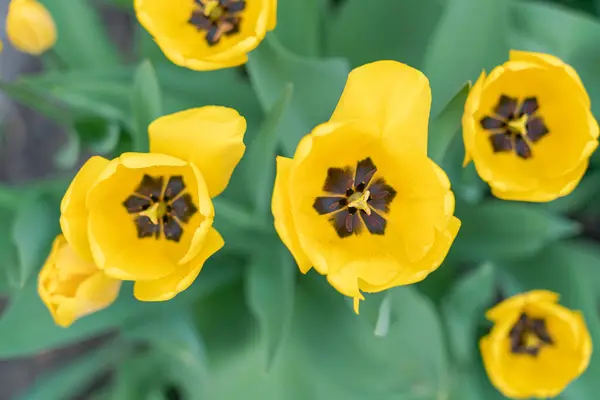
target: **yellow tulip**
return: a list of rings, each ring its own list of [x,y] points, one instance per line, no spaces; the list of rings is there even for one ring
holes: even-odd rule
[[[135,0],[135,9],[138,20],[153,37],[168,59],[177,65],[196,70],[212,70],[236,66],[246,63],[248,59],[247,54],[258,46],[265,36],[267,32],[275,28],[276,22],[277,0]]]
[[[493,70],[488,77],[483,71],[467,98],[463,119],[463,135],[466,153],[465,165],[472,159],[480,177],[489,184],[494,195],[502,199],[538,202],[550,201],[573,192],[587,169],[589,158],[598,145],[598,124],[591,112],[590,100],[580,79],[574,69],[557,58],[546,54],[518,51],[511,51],[509,61]]]
[[[301,140],[293,159],[278,157],[272,208],[277,232],[296,260],[300,270],[305,273],[313,267],[327,278],[331,285],[343,294],[354,298],[356,313],[359,301],[364,298],[361,292],[379,292],[392,287],[414,283],[422,280],[442,263],[460,227],[460,221],[454,217],[454,198],[447,175],[427,155],[428,122],[431,99],[431,93],[428,80],[422,73],[406,65],[392,61],[380,61],[360,67],[351,72],[338,105],[330,121],[319,126]]]
[[[551,398],[559,395],[569,383],[582,374],[588,366],[592,351],[592,342],[582,314],[568,309],[558,304],[559,294],[543,290],[536,290],[527,293],[514,296],[502,302],[487,312],[486,317],[495,323],[490,334],[481,339],[480,346],[485,368],[490,379],[494,386],[507,397],[517,399],[540,398]]]
[[[82,260],[61,234],[55,240],[50,254],[39,275],[38,288],[38,293],[50,312],[56,323],[63,327],[68,327],[77,319],[106,308],[116,300],[122,281],[109,277],[102,271],[95,266],[93,262]]]
[[[224,190],[235,167],[244,153],[243,137],[246,129],[246,121],[234,110],[224,107],[208,106],[161,117],[149,126],[150,153],[126,153],[110,161],[98,156],[90,158],[78,173],[64,196],[61,206],[61,228],[67,240],[82,258],[91,260],[108,275],[118,279],[135,281],[134,294],[140,301],[162,301],[170,299],[190,286],[200,272],[206,260],[224,245],[222,238],[213,227],[214,211],[211,199]]]
[[[6,30],[8,38],[15,48],[21,51],[34,55],[38,55],[53,47],[56,42],[57,37],[56,28],[52,16],[42,4],[35,0],[11,0],[6,19]]]

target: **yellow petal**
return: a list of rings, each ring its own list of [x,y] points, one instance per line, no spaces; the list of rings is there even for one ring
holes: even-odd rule
[[[464,113],[462,118],[463,134],[463,140],[465,148],[465,156],[463,166],[464,168],[471,160],[471,154],[474,144],[474,140],[477,130],[475,124],[477,123],[473,117],[479,106],[482,92],[486,78],[486,72],[482,71],[475,84],[470,91],[466,100]]]
[[[431,100],[431,92],[428,80],[423,73],[402,63],[391,61],[378,61],[355,69],[350,73],[346,86],[335,111],[331,118],[331,122],[358,119],[367,120],[377,125],[380,132],[388,140],[390,147],[400,149],[409,149],[426,154],[427,150],[427,138],[429,115]]]
[[[243,155],[245,148],[243,141],[246,125],[246,120],[231,108],[213,106],[187,110],[159,118],[149,126],[150,152],[167,154],[193,163],[202,173],[207,185],[211,197],[215,197],[225,189],[234,170]]]
[[[44,5],[35,0],[11,0],[6,19],[6,29],[7,35],[14,47],[21,51],[34,55],[39,55],[54,46],[57,36],[56,29],[53,18]]]
[[[107,307],[117,298],[121,282],[108,277],[91,262],[81,259],[60,234],[54,241],[51,252],[39,275],[38,284],[38,292],[42,300],[49,310],[57,325],[64,327],[71,325],[77,319]]]
[[[277,22],[277,0],[268,0],[270,8],[270,12],[269,17],[267,28],[268,31],[275,29]]]
[[[134,294],[137,299],[143,301],[165,301],[174,297],[179,293],[187,289],[194,281],[199,274],[206,260],[220,249],[224,245],[224,241],[218,232],[212,227],[208,232],[202,248],[196,257],[187,264],[178,266],[176,270],[171,274],[160,279],[144,281],[136,281],[134,288]]]
[[[585,90],[564,67],[558,59],[516,52],[508,63],[494,69],[484,83],[480,94],[475,87],[468,98],[463,119],[463,128],[465,144],[469,156],[473,158],[477,172],[490,186],[494,194],[503,199],[531,201],[548,201],[567,194],[574,189],[583,173],[582,167],[597,146],[598,126],[589,109],[589,103],[581,92]],[[490,138],[492,133],[481,126],[481,120],[485,117],[494,116],[497,105],[503,95],[521,100],[534,96],[539,107],[535,115],[542,118],[549,132],[534,143],[530,143],[531,157],[526,159],[516,155],[514,151],[494,152]]]
[[[569,195],[577,186],[583,177],[588,167],[588,161],[586,160],[576,169],[557,179],[542,182],[535,189],[527,191],[514,191],[497,189],[492,185],[492,194],[497,197],[504,200],[512,200],[534,202],[546,202],[554,200],[560,197]]]
[[[534,290],[526,293],[513,296],[503,301],[494,307],[488,310],[485,315],[488,320],[495,321],[502,319],[507,313],[511,313],[516,309],[522,309],[528,303],[540,302],[549,303],[557,303],[561,295],[547,290]]]
[[[109,163],[107,159],[97,156],[92,156],[84,165],[77,174],[67,190],[61,202],[61,214],[60,223],[62,231],[66,239],[79,255],[82,259],[92,260],[88,234],[88,211],[86,205],[86,198],[89,191]]]
[[[274,218],[274,224],[278,234],[293,256],[301,272],[305,273],[309,271],[312,265],[310,261],[302,249],[297,236],[295,226],[290,208],[289,193],[289,182],[293,161],[284,157],[277,157],[277,170],[274,189],[272,199],[272,211]]]
[[[96,264],[110,276],[125,280],[134,280],[155,279],[169,275],[182,262],[195,257],[206,232],[213,222],[214,210],[201,174],[186,161],[163,154],[127,153],[110,162],[88,195],[87,202],[89,209],[89,233],[91,249]],[[198,211],[192,215],[187,222],[181,224],[183,233],[179,241],[167,240],[162,232],[158,237],[139,237],[134,219],[136,214],[130,214],[123,204],[134,192],[145,175],[166,179],[172,176],[181,176],[185,185],[184,190]]]
[[[572,80],[578,90],[584,105],[588,109],[591,105],[589,97],[579,76],[573,67],[567,64],[557,57],[549,54],[514,50],[510,50],[510,60],[515,61],[530,62],[541,66],[560,69],[566,73]]]
[[[247,61],[247,53],[256,48],[265,35],[268,28],[270,13],[270,0],[266,0],[247,2],[244,9],[240,14],[243,21],[240,25],[238,32],[223,36],[217,44],[209,44],[206,38],[207,32],[190,23],[194,10],[198,9],[194,1],[184,0],[173,0],[166,3],[162,0],[135,0],[134,4],[136,15],[140,23],[153,37],[166,56],[175,64],[188,68],[198,70],[212,70],[240,65]]]

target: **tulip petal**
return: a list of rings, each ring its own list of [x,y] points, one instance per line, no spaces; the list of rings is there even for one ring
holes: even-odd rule
[[[80,170],[75,177],[66,192],[61,203],[61,212],[60,223],[62,231],[66,239],[79,255],[82,259],[92,260],[88,235],[88,211],[86,205],[86,198],[89,191],[109,163],[107,159],[98,156],[94,156],[89,159]]]
[[[243,155],[245,148],[243,141],[246,125],[245,119],[234,110],[227,107],[207,106],[200,108],[187,110],[159,118],[150,125],[149,130],[151,152],[167,154],[193,163],[201,172],[204,177],[211,197],[215,197],[225,189],[234,170]]]
[[[549,54],[515,50],[511,50],[509,60],[514,61],[527,62],[539,65],[544,67],[557,68],[563,70],[572,80],[574,84],[578,89],[582,101],[585,107],[589,108],[591,105],[590,99],[577,72],[569,65],[565,63],[559,58]]]
[[[277,170],[272,200],[272,211],[274,218],[275,227],[281,239],[291,252],[301,272],[306,274],[310,269],[312,264],[303,250],[297,236],[296,229],[291,211],[289,188],[289,183],[293,160],[283,157],[277,157]]]
[[[137,299],[143,301],[165,301],[174,297],[179,293],[185,290],[192,284],[199,274],[207,259],[219,250],[225,243],[220,235],[214,228],[210,228],[207,234],[202,248],[195,258],[187,264],[178,266],[176,270],[169,275],[159,279],[143,281],[145,280],[136,281],[134,288],[134,294]]]
[[[419,71],[404,64],[393,61],[378,61],[355,69],[350,73],[343,93],[335,111],[331,118],[331,122],[361,119],[376,123],[381,133],[389,141],[391,148],[405,149],[409,148],[425,154],[427,150],[427,137],[431,95],[428,79]]]

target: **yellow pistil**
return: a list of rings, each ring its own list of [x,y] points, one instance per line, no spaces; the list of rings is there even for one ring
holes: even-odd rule
[[[541,339],[534,333],[528,332],[527,331],[524,335],[524,341],[525,347],[530,348],[539,348],[542,343]]]
[[[518,120],[509,121],[508,124],[509,127],[512,131],[522,133],[520,134],[525,135],[527,134],[527,130],[526,126],[528,119],[528,115],[524,114],[526,115],[521,116]]]
[[[152,222],[155,226],[161,218],[166,214],[167,204],[161,201],[155,203],[150,207],[146,210],[139,213],[138,215],[143,216],[147,216]]]
[[[351,207],[362,210],[368,215],[371,215],[371,210],[367,202],[370,196],[370,190],[366,190],[363,192],[358,192],[354,193],[349,197],[348,202],[348,207]]]
[[[204,3],[205,4],[204,9],[204,15],[214,21],[219,19],[222,15],[223,11],[219,4],[219,0],[209,0]]]

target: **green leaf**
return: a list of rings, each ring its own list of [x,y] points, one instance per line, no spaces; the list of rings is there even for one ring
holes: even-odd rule
[[[291,155],[300,139],[311,131],[313,127],[329,119],[342,92],[349,70],[348,64],[344,60],[336,59],[309,59],[299,57],[289,52],[278,43],[273,34],[269,34],[260,46],[250,54],[247,66],[253,86],[264,110],[270,110],[288,83],[292,83],[294,87],[294,93],[290,106],[284,115],[280,129],[286,134],[281,138],[286,155]]]
[[[442,310],[449,338],[449,345],[454,361],[462,365],[470,365],[477,356],[473,353],[476,348],[473,344],[478,340],[476,333],[478,323],[484,319],[484,312],[493,302],[495,294],[495,278],[493,266],[486,263],[458,281],[443,301]]]
[[[475,204],[481,201],[489,191],[487,183],[481,180],[477,173],[473,163],[463,167],[465,152],[462,134],[458,134],[452,138],[445,155],[440,165],[448,176],[452,184],[453,190],[457,198],[469,204]]]
[[[290,337],[276,365],[284,394],[291,400],[303,400],[314,397],[317,392],[319,397],[335,399],[423,399],[446,398],[449,389],[448,368],[441,325],[434,307],[427,299],[410,287],[389,289],[391,310],[393,322],[384,338],[373,334],[372,325],[355,314],[345,299],[320,277],[312,274],[301,279],[297,287],[296,307]]]
[[[47,257],[49,253],[53,239],[59,233],[58,218],[58,204],[54,204],[44,197],[37,194],[34,194],[22,199],[17,208],[12,228],[12,241],[16,247],[18,258],[18,270],[14,272],[14,284],[19,288],[23,288],[28,280],[31,274],[37,272],[41,267],[43,262]]]
[[[207,363],[203,342],[194,324],[194,320],[189,308],[176,311],[170,310],[144,324],[139,325],[124,332],[124,337],[128,339],[141,340],[151,346],[151,351],[156,353],[156,357],[161,368],[160,378],[162,382],[153,381],[154,386],[161,382],[162,386],[176,384],[186,392],[183,397],[193,399],[191,398],[203,399],[208,386]]]
[[[324,11],[322,5],[323,0],[304,0],[300,2],[293,0],[279,0],[277,6],[277,25],[274,32],[281,41],[284,46],[293,53],[303,56],[310,56],[314,57],[320,55],[321,51],[320,46],[322,42],[321,33],[323,20],[322,15]]]
[[[146,303],[135,300],[131,294],[133,285],[125,283],[121,289],[121,293],[117,301],[106,309],[77,321],[66,330],[55,325],[50,315],[37,294],[37,280],[29,279],[25,287],[10,298],[8,307],[0,317],[0,359],[25,356],[87,338],[126,325],[130,325],[146,318],[181,307],[218,290],[239,278],[239,267],[231,264],[231,260],[215,254],[206,264],[197,282],[187,290],[168,302],[154,303]]]
[[[145,60],[139,66],[134,75],[134,83],[132,97],[132,107],[134,123],[133,142],[133,150],[139,152],[145,152],[149,151],[148,127],[152,121],[162,115],[161,92],[155,71],[152,65],[149,61]]]
[[[453,140],[461,130],[461,126],[462,116],[464,112],[464,106],[471,87],[470,82],[463,86],[463,87],[446,106],[438,116],[431,122],[428,144],[429,142],[428,154],[430,158],[440,165],[444,159],[447,152]]]
[[[505,61],[508,57],[509,46],[508,41],[509,12],[510,2],[503,0],[450,0],[428,47],[424,64],[424,71],[430,80],[433,94],[432,115],[436,115],[443,105],[447,103],[461,86],[467,81],[475,81],[483,69],[489,69]]]
[[[284,89],[279,98],[267,115],[255,139],[250,143],[243,159],[238,168],[245,173],[236,175],[244,180],[245,192],[252,198],[252,205],[259,215],[267,215],[270,210],[271,196],[275,171],[275,160],[279,136],[282,131],[279,127],[283,116],[288,109],[292,98],[293,90],[293,84],[287,84]]]
[[[88,147],[93,153],[103,155],[110,155],[116,148],[119,142],[121,135],[121,127],[119,123],[115,121],[107,120],[97,117],[84,117],[76,120],[74,124],[74,128],[82,142],[82,146]]]
[[[68,398],[72,398],[93,381],[100,373],[107,372],[115,364],[128,355],[129,351],[122,343],[116,342],[111,342],[92,352],[81,356],[67,365],[57,370],[51,370],[36,380],[33,387],[18,397],[18,400],[38,400],[43,398],[45,400],[63,400]]]
[[[600,209],[596,200],[600,194],[600,171],[594,170],[587,173],[572,193],[566,196],[544,204],[545,208],[552,212],[559,213],[574,213],[581,212],[599,215]]]
[[[540,208],[533,204],[497,201],[487,201],[477,205],[467,206],[463,204],[458,204],[457,215],[462,222],[461,230],[451,250],[451,256],[467,261],[478,261],[516,259],[530,256],[536,253],[545,246],[560,239],[575,235],[580,231],[579,225],[574,222],[553,214]]]
[[[255,253],[253,260],[248,267],[246,278],[247,303],[259,322],[262,336],[266,342],[266,370],[270,369],[271,365],[287,334],[293,317],[295,280],[296,276],[296,267],[285,247],[280,242],[277,247]]]
[[[352,66],[356,67],[371,62],[384,59],[397,60],[417,68],[422,68],[426,49],[435,28],[438,24],[444,8],[442,0],[415,0],[409,1],[387,0],[347,0],[339,6],[339,11],[329,17],[330,21],[326,26],[327,30],[326,42],[328,55],[348,58]]]
[[[40,0],[47,8],[55,21],[58,37],[57,43],[51,51],[55,51],[62,62],[72,69],[101,69],[115,64],[119,61],[115,46],[111,44],[104,30],[98,13],[88,0]]]
[[[76,133],[71,131],[72,132],[68,132],[68,137],[66,142],[58,151],[53,157],[54,161],[54,165],[58,168],[64,170],[69,170],[75,168],[79,160],[81,148],[81,142],[79,137]]]

